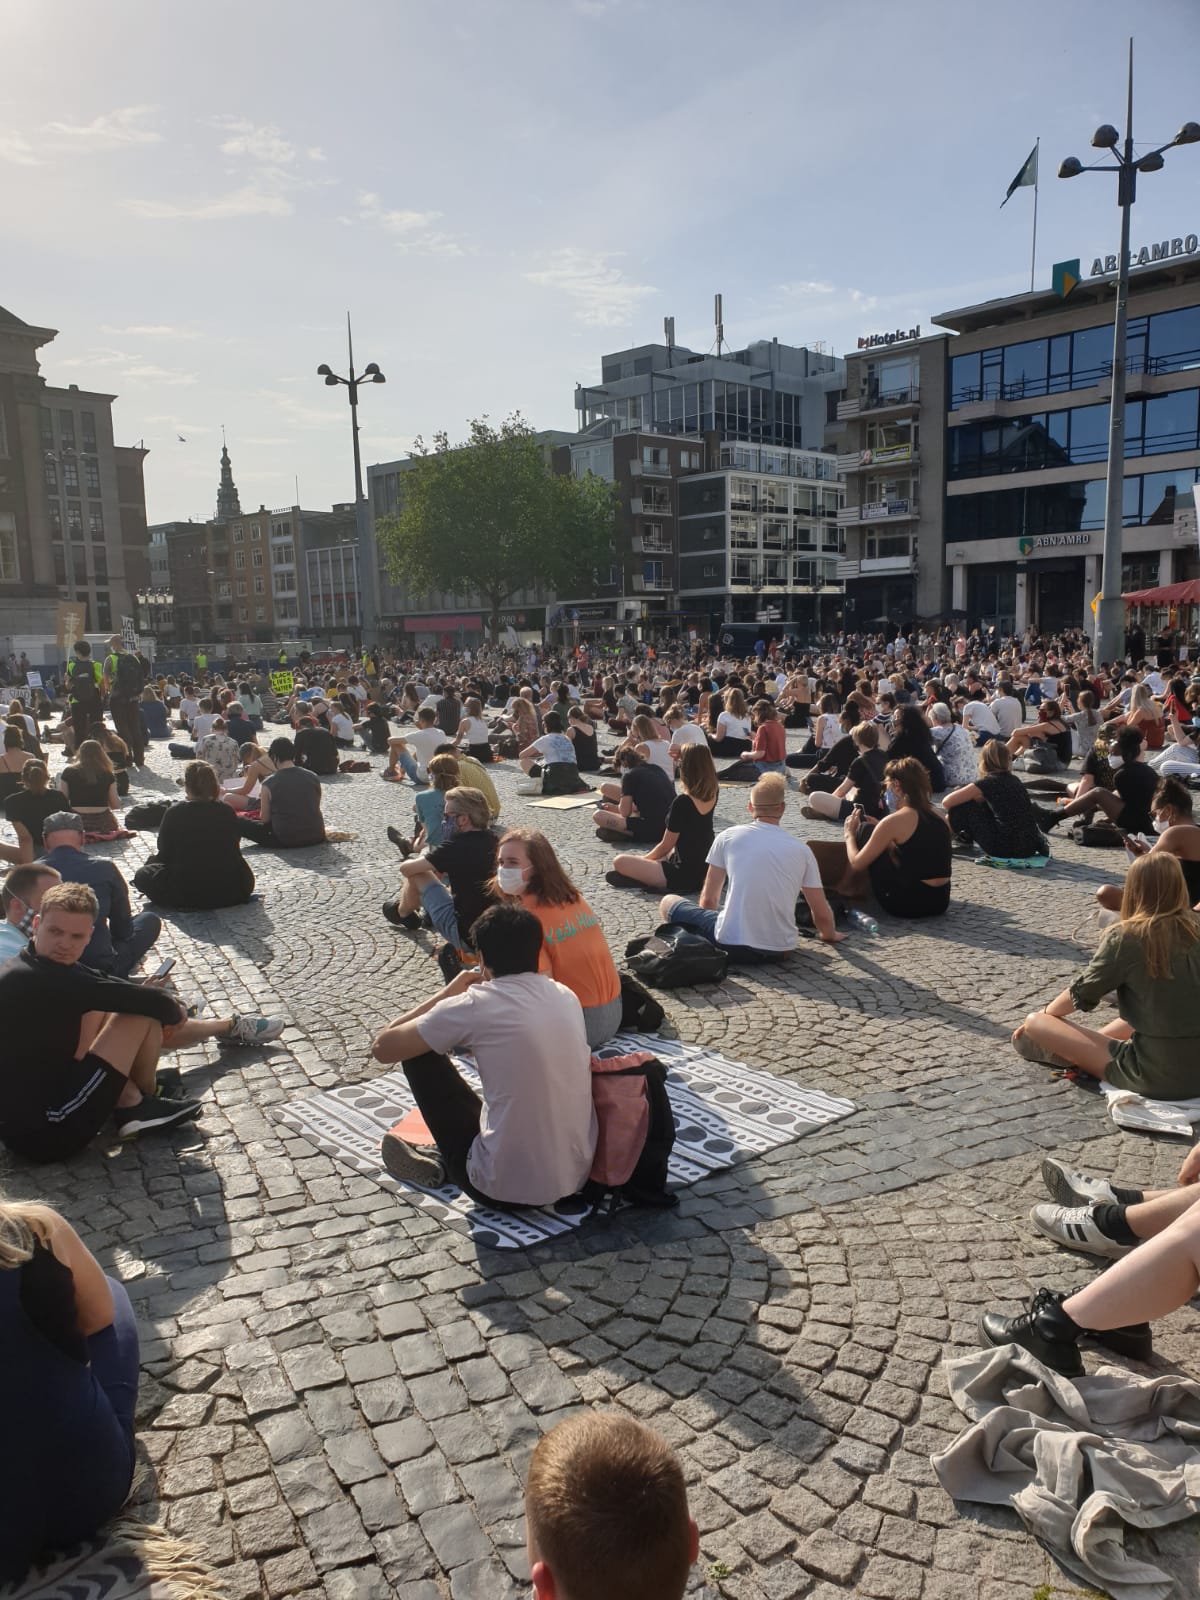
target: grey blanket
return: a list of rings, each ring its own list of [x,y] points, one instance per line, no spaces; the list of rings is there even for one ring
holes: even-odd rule
[[[949,1448],[930,1459],[942,1485],[953,1498],[992,1504],[1011,1504],[1034,1537],[1074,1576],[1108,1591],[1117,1600],[1168,1600],[1175,1586],[1165,1571],[1133,1556],[1125,1546],[1125,1529],[1159,1528],[1200,1513],[1200,1383],[1170,1375],[1144,1379],[1114,1367],[1072,1381],[1055,1374],[1015,1344],[945,1360],[951,1398],[972,1424]]]

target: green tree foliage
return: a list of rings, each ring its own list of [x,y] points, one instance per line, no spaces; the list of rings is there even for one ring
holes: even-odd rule
[[[491,639],[499,638],[501,611],[518,591],[538,587],[561,593],[592,592],[598,571],[609,567],[617,534],[617,498],[613,486],[590,475],[583,480],[553,473],[532,428],[517,414],[496,428],[485,417],[471,421],[468,441],[452,446],[445,432],[435,436],[432,450],[418,439],[411,470],[401,476],[402,503],[396,515],[380,523],[376,531],[393,577],[419,594],[436,590],[478,594],[487,610]]]

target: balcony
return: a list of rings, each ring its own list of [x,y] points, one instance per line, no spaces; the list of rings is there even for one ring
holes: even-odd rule
[[[849,420],[866,414],[877,415],[888,412],[897,412],[919,407],[919,386],[914,386],[901,389],[886,391],[866,391],[858,397],[839,402],[837,408],[837,421]]]
[[[631,542],[632,548],[635,553],[650,555],[669,554],[673,552],[673,542],[670,538],[662,536],[651,536],[633,535]]]
[[[919,449],[907,444],[854,451],[838,455],[836,461],[839,474],[848,474],[863,470],[903,464],[916,464],[919,460]]]
[[[837,514],[837,525],[842,528],[885,521],[916,519],[920,514],[917,502],[913,500],[896,500],[885,502],[870,502],[860,505],[841,508]]]

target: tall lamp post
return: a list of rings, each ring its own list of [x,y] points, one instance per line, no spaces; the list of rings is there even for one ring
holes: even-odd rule
[[[351,323],[347,312],[348,358],[349,377],[343,377],[334,373],[327,363],[320,365],[317,370],[327,386],[345,385],[347,389],[351,416],[355,486],[356,535],[360,561],[360,581],[362,596],[363,642],[374,644],[378,609],[376,594],[376,564],[373,551],[367,549],[367,511],[363,488],[357,410],[359,385],[383,383],[387,380],[376,363],[371,363],[357,376],[354,368]]]
[[[1094,660],[1115,663],[1124,656],[1124,609],[1121,597],[1126,375],[1126,352],[1130,243],[1130,212],[1136,197],[1137,174],[1162,170],[1164,151],[1174,146],[1200,142],[1200,123],[1186,122],[1172,141],[1135,159],[1132,131],[1133,99],[1133,39],[1129,43],[1126,130],[1123,144],[1116,128],[1104,124],[1093,133],[1091,146],[1111,152],[1117,165],[1085,166],[1074,156],[1061,162],[1057,176],[1070,179],[1084,172],[1114,172],[1118,173],[1117,200],[1122,214],[1114,330],[1101,595],[1097,608]]]

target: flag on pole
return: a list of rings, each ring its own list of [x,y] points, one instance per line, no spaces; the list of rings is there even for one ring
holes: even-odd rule
[[[1002,202],[1001,210],[1018,188],[1028,186],[1036,186],[1038,179],[1038,148],[1037,143],[1020,170],[1008,187],[1005,198]]]

